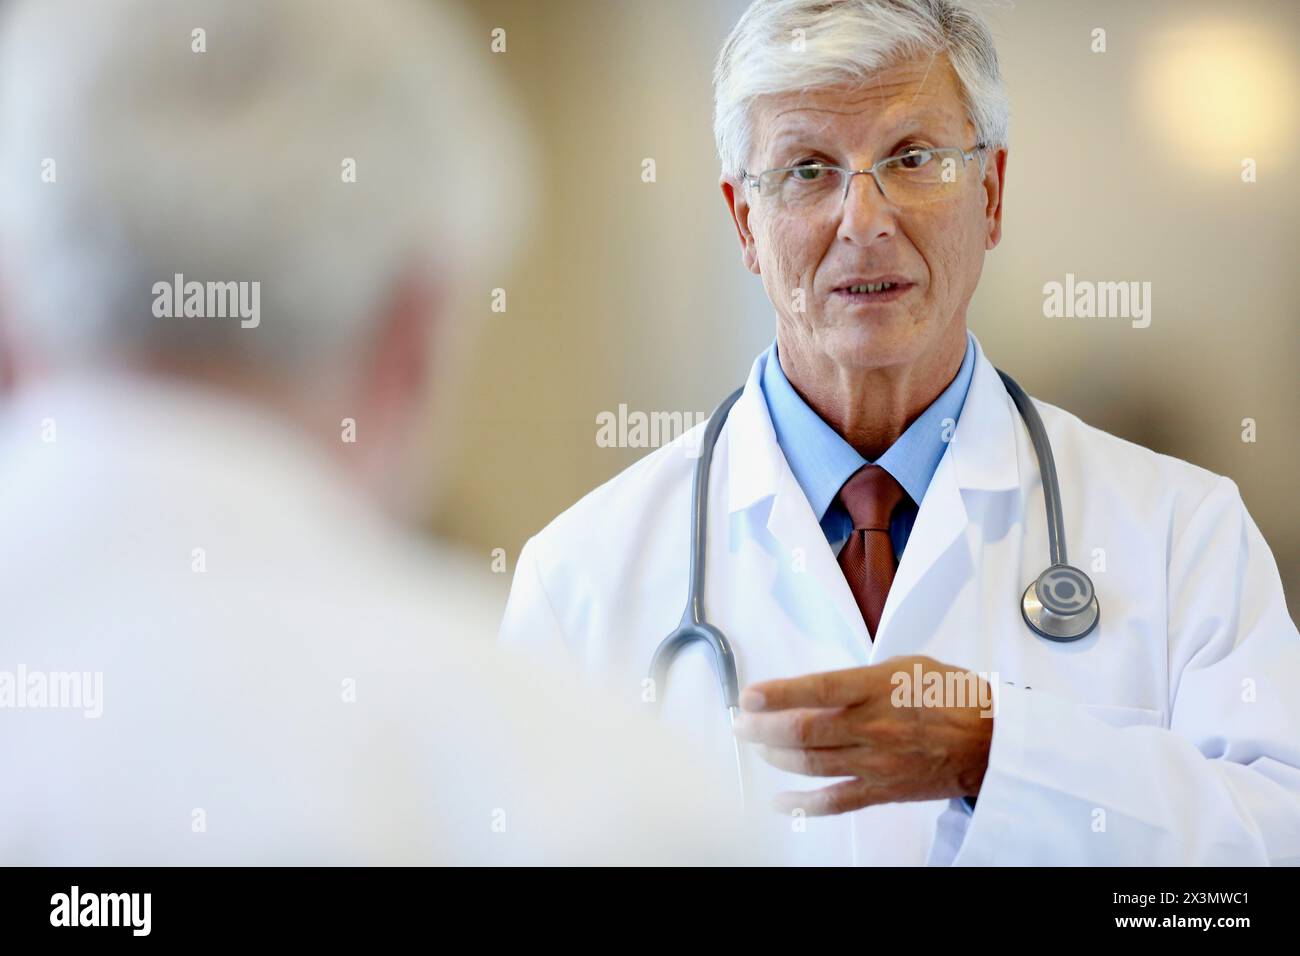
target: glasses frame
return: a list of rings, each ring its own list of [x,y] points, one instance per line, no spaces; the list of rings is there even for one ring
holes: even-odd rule
[[[859,169],[852,169],[828,163],[806,163],[790,166],[772,168],[753,175],[742,169],[741,173],[742,181],[762,195],[760,185],[763,178],[775,173],[789,173],[799,169],[811,168],[844,173],[844,187],[841,197],[841,208],[845,201],[854,178],[859,175],[870,175],[882,197],[887,201],[899,205],[886,193],[878,171],[890,163],[895,163],[904,157],[916,152],[955,152],[961,156],[964,165],[978,156],[981,179],[984,173],[984,158],[983,151],[989,148],[989,143],[979,142],[968,150],[958,147],[910,147],[902,152],[881,159],[870,167]]]

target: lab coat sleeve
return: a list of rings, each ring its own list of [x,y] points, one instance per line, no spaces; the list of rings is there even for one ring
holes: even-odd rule
[[[1145,726],[1101,717],[1087,707],[1044,691],[1001,685],[995,689],[995,721],[987,773],[953,864],[1259,865],[1300,863],[1300,649],[1300,636],[1288,614],[1276,564],[1232,481],[1222,477],[1180,527],[1173,527],[1168,570],[1169,720]]]
[[[568,649],[563,632],[544,583],[538,555],[540,548],[536,538],[530,538],[520,552],[499,636],[499,642],[508,649],[526,652],[537,659],[562,660]]]

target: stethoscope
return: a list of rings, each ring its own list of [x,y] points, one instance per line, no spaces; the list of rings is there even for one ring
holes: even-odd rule
[[[1065,643],[1081,639],[1094,629],[1099,619],[1099,605],[1092,582],[1083,571],[1068,564],[1058,477],[1051,446],[1040,416],[1025,392],[1007,373],[997,370],[1029,433],[1043,484],[1051,565],[1026,588],[1022,598],[1022,616],[1032,632],[1048,640]],[[652,658],[650,673],[656,700],[662,701],[672,660],[683,647],[698,640],[708,644],[713,654],[715,671],[733,727],[739,711],[739,681],[734,651],[728,638],[707,620],[704,604],[709,476],[714,449],[729,412],[743,391],[742,387],[725,398],[708,420],[693,475],[688,601],[678,628],[660,643]],[[738,740],[733,733],[737,766],[743,789],[744,773]]]

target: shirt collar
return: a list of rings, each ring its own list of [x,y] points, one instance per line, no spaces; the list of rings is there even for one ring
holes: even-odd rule
[[[819,521],[823,519],[845,481],[868,462],[803,400],[783,374],[775,340],[764,355],[761,385],[779,447]],[[968,330],[967,346],[961,366],[951,383],[875,463],[885,468],[919,506],[947,447],[964,404],[974,369],[974,344]]]

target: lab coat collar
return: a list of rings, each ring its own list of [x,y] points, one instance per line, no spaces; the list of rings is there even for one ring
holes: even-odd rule
[[[976,338],[975,368],[966,401],[951,440],[928,487],[900,563],[873,641],[809,503],[780,450],[760,386],[766,354],[755,361],[744,389],[729,417],[727,446],[729,510],[732,514],[771,500],[765,527],[786,552],[792,566],[801,566],[846,623],[846,649],[855,654],[865,651],[871,659],[907,651],[905,635],[890,640],[890,621],[944,554],[964,537],[969,522],[965,494],[1019,489],[1020,482],[1011,398]],[[948,566],[959,574],[973,572],[977,556],[967,547],[955,556],[961,567]]]
[[[975,344],[975,368],[966,400],[944,460],[950,459],[957,487],[964,491],[997,491],[1020,487],[1019,470],[1016,458],[1015,416],[1009,395],[976,336],[970,334]],[[777,492],[784,483],[783,474],[789,469],[782,455],[760,385],[769,353],[765,351],[754,361],[743,391],[727,420],[728,452],[729,511],[733,513],[750,507]]]
[[[964,491],[1003,491],[1020,488],[1020,471],[1017,455],[1016,429],[1019,421],[1010,397],[993,364],[986,356],[978,339],[972,334],[976,349],[974,373],[967,399],[950,444],[958,486]]]
[[[729,512],[734,513],[748,508],[775,493],[780,477],[782,467],[788,468],[781,452],[762,390],[761,383],[769,353],[765,351],[754,362],[740,397],[729,413],[725,428],[727,433]]]
[[[966,403],[949,444],[919,510],[888,595],[872,650],[872,660],[915,651],[915,634],[897,633],[890,625],[913,593],[921,593],[924,580],[942,563],[946,581],[962,580],[976,572],[980,558],[981,543],[967,533],[970,521],[966,502],[973,495],[1019,491],[1021,483],[1015,430],[1016,420],[1009,393],[976,339],[976,364]]]

